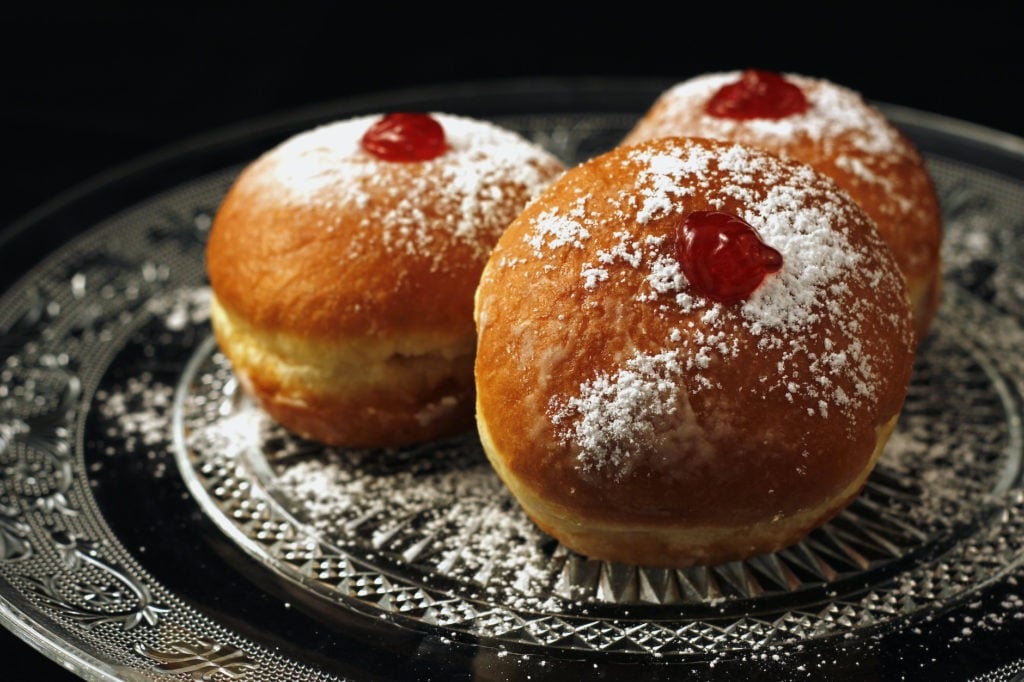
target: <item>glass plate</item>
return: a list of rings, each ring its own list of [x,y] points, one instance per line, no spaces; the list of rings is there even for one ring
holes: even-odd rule
[[[90,679],[534,679],[591,676],[613,679],[657,678],[864,679],[919,677],[1010,679],[1024,668],[1024,603],[1016,584],[1024,561],[1024,495],[1022,489],[1024,362],[1024,140],[890,104],[879,105],[919,144],[935,180],[946,220],[943,306],[921,352],[900,424],[861,497],[833,521],[780,553],[719,566],[668,571],[586,560],[535,530],[490,469],[473,434],[424,447],[383,453],[324,448],[282,432],[244,397],[210,335],[203,253],[206,233],[222,195],[245,163],[286,136],[327,120],[386,109],[446,110],[493,120],[540,142],[571,164],[612,147],[668,82],[544,79],[411,91],[336,103],[219,132],[101,179],[7,230],[0,243],[0,530],[0,622],[68,668]]]

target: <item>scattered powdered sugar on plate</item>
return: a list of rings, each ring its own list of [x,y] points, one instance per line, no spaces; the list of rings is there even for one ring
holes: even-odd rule
[[[551,591],[558,578],[559,564],[552,556],[558,547],[532,524],[495,475],[474,435],[420,446],[388,451],[329,448],[290,435],[241,394],[226,359],[220,353],[212,355],[184,408],[185,443],[192,453],[218,461],[236,482],[239,476],[255,476],[246,491],[264,498],[297,522],[328,553],[359,558],[385,569],[419,576],[427,583],[447,584],[466,596],[525,606],[559,609],[559,598]]]
[[[903,419],[865,490],[850,508],[798,546],[744,563],[667,572],[588,561],[564,549],[531,524],[491,470],[473,436],[392,452],[329,449],[288,435],[240,395],[228,363],[209,343],[197,349],[194,368],[181,376],[181,394],[145,367],[99,389],[93,399],[106,446],[99,461],[113,467],[119,458],[138,458],[166,466],[175,451],[182,477],[209,487],[192,487],[193,494],[210,502],[207,512],[257,542],[263,565],[346,596],[354,594],[385,616],[421,617],[432,628],[495,638],[499,643],[588,648],[590,634],[620,632],[627,650],[670,659],[681,652],[782,660],[801,642],[931,610],[972,590],[1008,566],[1019,546],[1015,534],[989,543],[1000,532],[987,524],[988,515],[1008,503],[993,492],[1007,465],[1016,436],[993,381],[998,382],[947,326],[940,324],[919,362]],[[157,327],[170,333],[151,335],[143,356],[157,358],[180,343],[180,319],[202,319],[204,291],[196,288],[153,303]],[[352,580],[360,590],[351,594],[325,564],[329,556],[364,563]],[[999,626],[1000,615],[968,620],[961,621],[964,640]],[[638,375],[656,374],[673,359],[661,358],[631,368]],[[707,608],[730,625],[726,629],[701,622]],[[761,598],[785,599],[778,612],[761,610]],[[1021,522],[1019,512],[1008,508],[1008,531]],[[650,621],[633,608],[659,608]],[[705,611],[690,613],[679,605],[697,605]],[[892,580],[894,561],[906,567]],[[815,588],[827,589],[827,600],[816,595]]]
[[[189,287],[160,296],[156,296],[147,301],[146,306],[147,313],[163,321],[165,328],[172,331],[181,331],[191,327],[207,323],[210,319],[211,289],[207,286],[193,288]]]
[[[949,288],[934,343],[924,350],[904,416],[862,498],[818,536],[762,562],[669,573],[667,582],[680,591],[651,617],[634,601],[666,597],[642,592],[667,574],[586,562],[563,553],[513,510],[499,522],[500,501],[465,497],[458,514],[442,509],[404,527],[378,514],[352,532],[343,520],[359,505],[380,510],[357,493],[363,489],[385,497],[390,491],[357,479],[381,473],[368,461],[322,450],[266,427],[264,418],[235,419],[230,372],[204,364],[184,404],[174,403],[175,387],[195,333],[204,334],[203,288],[176,290],[149,302],[144,311],[159,318],[144,339],[120,334],[138,312],[134,297],[114,296],[85,296],[83,273],[69,282],[81,305],[62,304],[75,314],[94,301],[109,314],[96,341],[91,306],[70,329],[51,296],[70,284],[55,263],[22,294],[47,296],[39,318],[18,316],[25,300],[10,296],[1,331],[8,343],[0,369],[0,464],[7,484],[0,511],[9,540],[18,541],[22,517],[38,530],[40,557],[52,566],[53,540],[93,515],[90,506],[48,513],[39,483],[69,484],[72,502],[87,502],[94,475],[144,459],[161,485],[173,486],[175,418],[188,404],[193,427],[218,423],[231,438],[208,444],[244,443],[287,456],[274,462],[268,479],[236,451],[196,449],[180,468],[182,477],[197,481],[221,463],[231,466],[221,488],[193,489],[194,498],[214,500],[203,512],[241,528],[250,517],[232,512],[281,506],[360,557],[367,537],[376,537],[389,572],[366,576],[361,588],[383,619],[398,614],[422,617],[405,597],[435,587],[447,597],[422,625],[438,643],[450,644],[460,628],[472,627],[472,643],[497,639],[498,657],[512,658],[525,642],[537,666],[522,666],[520,677],[536,675],[545,658],[593,661],[596,674],[606,654],[648,664],[692,655],[728,674],[737,660],[760,661],[780,679],[820,679],[825,669],[855,675],[860,661],[841,658],[844,640],[858,645],[852,649],[907,675],[903,634],[919,633],[919,661],[932,661],[932,671],[950,657],[982,650],[1022,617],[1021,587],[1011,574],[993,600],[981,596],[993,577],[1020,570],[1022,501],[1019,489],[1022,320],[1019,225],[1015,208],[995,226],[959,220],[948,234]],[[462,468],[436,463],[410,477],[458,494],[470,489],[503,494],[479,462]],[[570,620],[551,599],[551,579],[573,561],[579,568],[579,604],[597,602],[592,619]],[[124,344],[95,356],[105,363],[99,389],[61,402],[71,371],[93,381],[98,363],[79,352],[85,343],[107,344]],[[287,543],[267,541],[254,571],[317,571],[320,564],[298,562]],[[463,586],[489,583],[485,570],[474,584],[459,568],[498,561],[491,575],[529,576],[488,586],[484,610],[462,597],[482,594]],[[782,565],[784,578],[827,587],[804,600],[796,588],[772,587],[763,567]],[[79,406],[75,418],[88,429],[84,445],[73,441],[82,431],[54,429],[54,406]],[[100,528],[94,558],[121,556],[118,538]],[[977,171],[936,159],[950,185]],[[452,495],[413,493],[403,502],[452,505]],[[280,478],[295,496],[257,497],[256,492]],[[470,498],[494,513],[469,533],[463,525],[478,522]],[[207,629],[188,605],[179,601],[173,610],[202,630]],[[125,554],[124,575],[150,580],[145,556],[141,573]],[[993,211],[985,193],[970,205],[985,216]],[[675,670],[698,678],[704,669],[687,661]],[[44,334],[27,342],[18,335],[38,323]],[[7,560],[15,575],[31,569],[31,562]],[[432,546],[467,548],[462,554],[439,552],[430,560]],[[98,255],[71,242],[63,254]],[[939,623],[955,628],[956,637],[943,642]],[[313,580],[329,581],[316,573],[303,573],[302,590]],[[293,531],[284,521],[260,531]],[[348,609],[344,600],[328,599],[329,608]],[[172,267],[175,282],[193,269]],[[187,562],[188,543],[172,549]],[[1010,496],[1000,494],[999,480],[1013,486]],[[148,217],[145,226],[162,225],[163,217]],[[974,286],[968,296],[958,290],[964,283]],[[208,540],[197,526],[194,542]],[[389,583],[407,591],[386,593]],[[214,637],[226,631],[213,622]]]
[[[425,462],[406,461],[407,466],[383,467],[370,461],[382,454],[329,450],[312,457],[277,463],[272,493],[285,500],[326,543],[353,550],[353,543],[370,555],[385,556],[400,562],[404,569],[447,580],[458,576],[463,591],[513,606],[561,610],[554,596],[538,603],[535,596],[547,592],[557,577],[551,557],[552,546],[507,495],[485,461],[462,461],[448,469],[433,453],[419,453]],[[462,459],[464,450],[451,453]]]

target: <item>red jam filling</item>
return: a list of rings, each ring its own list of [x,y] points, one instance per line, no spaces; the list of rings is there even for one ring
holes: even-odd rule
[[[438,157],[446,151],[447,145],[444,130],[438,121],[426,113],[414,113],[397,112],[386,114],[375,122],[366,132],[361,140],[361,146],[365,151],[382,160],[402,162],[425,161]]]
[[[706,112],[714,117],[737,119],[779,119],[806,112],[808,107],[807,100],[800,88],[789,82],[780,74],[769,71],[750,69],[743,71],[739,80],[721,87],[711,98],[706,105]]]
[[[767,275],[779,271],[782,265],[782,256],[778,251],[762,242],[754,228],[741,219],[729,213],[710,211],[699,211],[686,214],[677,230],[677,256],[684,274],[692,286],[702,295],[715,301],[728,304],[745,300],[759,287]]]

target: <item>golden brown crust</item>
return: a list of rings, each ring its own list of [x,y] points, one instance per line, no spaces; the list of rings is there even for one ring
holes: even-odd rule
[[[925,337],[938,308],[941,271],[942,214],[935,189],[922,157],[914,144],[877,109],[851,90],[825,80],[787,73],[785,78],[802,89],[810,104],[807,113],[773,122],[764,119],[738,120],[717,118],[704,113],[705,103],[720,86],[737,79],[739,72],[704,74],[680,83],[665,91],[622,140],[625,145],[664,135],[711,137],[765,148],[781,156],[802,161],[828,175],[853,196],[875,221],[881,234],[891,248],[907,281],[915,311],[915,324],[919,339]]]
[[[906,285],[891,254],[864,211],[826,177],[807,167],[752,148],[700,139],[664,138],[613,150],[567,172],[513,222],[491,255],[476,295],[478,339],[476,370],[478,430],[497,471],[521,499],[540,499],[556,513],[535,515],[571,519],[582,527],[658,531],[679,538],[694,529],[717,529],[727,538],[739,527],[751,548],[771,545],[770,522],[806,529],[805,519],[818,524],[863,483],[885,430],[901,409],[910,375],[914,342]],[[684,213],[716,209],[746,218],[783,257],[783,268],[741,305],[717,305],[697,294],[674,267],[675,228]],[[659,564],[688,565],[713,551],[677,541]],[[599,558],[624,558],[593,541],[583,548]],[[737,553],[719,546],[714,556]],[[574,539],[550,528],[565,543]]]
[[[427,440],[472,426],[472,356],[475,338],[471,299],[487,256],[502,231],[529,200],[564,168],[559,159],[515,134],[483,121],[435,113],[445,130],[449,149],[438,158],[419,162],[384,162],[361,150],[358,139],[378,117],[366,116],[332,123],[291,137],[245,167],[229,190],[215,217],[206,249],[207,274],[221,313],[213,318],[220,345],[259,402],[282,424],[304,435],[330,444],[383,447]]]
[[[555,158],[506,131],[500,131],[484,123],[445,115],[442,119],[459,146],[436,160],[421,162],[382,162],[357,148],[358,136],[376,117],[364,117],[318,128],[290,139],[248,165],[230,189],[218,210],[208,241],[206,265],[212,288],[221,300],[256,327],[313,337],[353,334],[388,337],[412,330],[463,333],[472,330],[472,293],[491,246],[532,195],[563,168]]]
[[[746,559],[754,555],[778,551],[795,543],[846,507],[862,490],[898,419],[895,415],[879,432],[877,447],[869,462],[845,489],[811,507],[786,516],[781,515],[770,520],[736,524],[716,523],[701,525],[609,521],[582,516],[539,495],[504,464],[492,442],[485,423],[481,423],[480,432],[485,451],[492,465],[520,503],[528,517],[543,531],[584,555],[614,562],[663,568],[675,568],[696,565],[713,565]]]
[[[389,336],[420,328],[465,331],[470,300],[465,293],[473,289],[479,273],[479,255],[467,247],[452,243],[442,250],[443,271],[425,254],[395,254],[379,248],[352,249],[363,230],[358,206],[333,207],[291,206],[274,193],[248,183],[248,177],[261,171],[258,164],[248,169],[227,196],[210,236],[207,263],[211,284],[220,297],[259,328],[286,330],[295,335],[324,338],[352,333]],[[325,223],[338,225],[335,229],[325,229]],[[437,296],[439,290],[456,295]],[[384,196],[370,201],[395,199]]]

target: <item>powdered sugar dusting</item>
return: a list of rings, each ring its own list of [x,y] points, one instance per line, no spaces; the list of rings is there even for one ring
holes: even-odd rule
[[[835,151],[832,145],[839,139],[868,154],[886,154],[905,149],[905,143],[880,112],[867,105],[859,93],[834,83],[797,74],[783,74],[786,79],[800,87],[808,101],[808,111],[778,119],[756,118],[743,120],[712,116],[703,112],[703,105],[719,88],[740,79],[739,71],[706,74],[678,83],[663,93],[659,101],[664,110],[661,116],[644,132],[645,136],[672,134],[696,134],[723,139],[741,139],[778,146],[803,135],[820,145],[830,154]],[[682,122],[695,129],[680,133],[676,128]]]
[[[329,451],[312,458],[281,463],[275,483],[276,491],[302,510],[312,529],[332,543],[347,544],[354,538],[363,538],[366,546],[383,555],[399,556],[402,562],[442,575],[460,574],[486,597],[511,605],[559,610],[557,598],[527,601],[529,596],[548,591],[557,578],[536,527],[510,500],[484,461],[475,467],[455,466],[453,470],[444,470],[447,458],[443,455],[422,466],[407,461],[408,466],[384,470],[358,453]]]
[[[591,235],[582,222],[585,215],[582,202],[572,210],[565,214],[557,212],[550,212],[543,214],[537,224],[537,230],[529,237],[528,242],[532,248],[535,256],[542,255],[544,247],[552,249],[567,245],[582,249],[583,243]]]
[[[761,118],[737,119],[713,116],[705,112],[705,104],[721,87],[738,81],[741,71],[705,74],[680,82],[664,91],[649,111],[623,139],[628,144],[669,135],[708,137],[765,148],[781,156],[798,159],[831,174],[838,183],[857,197],[870,196],[871,211],[885,236],[911,230],[919,219],[903,219],[914,214],[916,182],[901,183],[893,182],[894,168],[910,169],[910,173],[920,172],[919,153],[878,108],[871,105],[858,92],[830,81],[796,74],[781,74],[791,83],[799,87],[809,103],[805,112],[776,119]],[[933,241],[934,236],[922,237]]]
[[[399,617],[458,634],[467,630],[508,643],[564,647],[569,640],[577,650],[617,651],[669,658],[698,653],[781,657],[789,643],[835,634],[853,634],[866,625],[908,618],[976,591],[1020,557],[1021,505],[1017,492],[1010,501],[989,494],[1007,467],[1019,464],[1020,420],[1009,420],[997,386],[1007,378],[985,374],[997,366],[1019,379],[1021,327],[1011,320],[1002,325],[975,301],[953,300],[958,316],[924,353],[905,417],[863,495],[825,535],[844,540],[833,547],[815,541],[772,557],[785,571],[775,575],[760,561],[744,562],[742,576],[730,565],[668,572],[592,562],[559,549],[531,524],[487,464],[474,440],[389,453],[324,449],[283,433],[250,403],[237,400],[237,385],[224,358],[208,345],[194,374],[166,373],[167,358],[202,321],[207,291],[197,288],[176,291],[146,309],[160,333],[147,336],[145,354],[133,349],[128,356],[150,358],[150,364],[125,363],[127,377],[112,371],[94,396],[90,477],[108,470],[129,470],[142,457],[160,477],[178,453],[183,476],[203,489],[198,498],[217,508],[206,512],[252,539],[265,563],[287,577],[302,576],[301,589],[330,590],[332,607],[356,601],[384,618]],[[26,362],[7,362],[0,407],[10,408],[12,399],[37,404],[31,388],[44,389]],[[646,357],[620,372],[644,390],[678,362],[682,352]],[[962,638],[980,637],[1020,601],[1010,597],[985,619],[961,615]],[[628,639],[592,638],[594,632],[619,635],[639,602],[645,610],[660,604],[659,618],[631,620]],[[731,626],[715,629],[715,638],[684,636],[705,627],[706,608],[715,609]],[[923,561],[895,574],[889,569],[904,564],[908,552],[918,552]],[[746,610],[753,598],[767,608],[751,617]],[[991,504],[1007,506],[994,528]],[[594,395],[618,382],[593,382]],[[808,566],[825,567],[833,573],[810,575]],[[13,482],[32,473],[11,468]],[[182,394],[160,378],[181,382]],[[960,333],[977,333],[962,347]],[[978,332],[998,327],[999,335]],[[810,587],[812,599],[800,597]]]
[[[667,318],[697,316],[699,329],[690,321],[662,341],[663,352],[652,355],[641,349],[625,360],[620,371],[584,381],[576,395],[560,396],[553,402],[548,416],[560,437],[576,446],[583,469],[601,466],[618,471],[628,468],[628,455],[652,428],[646,421],[675,406],[677,386],[685,375],[696,392],[715,385],[705,374],[711,366],[738,357],[737,342],[725,330],[736,324],[754,339],[761,351],[773,350],[781,358],[776,369],[750,390],[792,401],[802,396],[820,418],[851,416],[876,399],[879,371],[857,338],[866,319],[875,314],[870,303],[853,299],[848,282],[857,281],[875,286],[894,271],[862,247],[854,246],[844,226],[857,223],[859,209],[850,201],[837,202],[835,186],[808,166],[787,163],[747,146],[733,145],[717,156],[701,144],[674,143],[657,148],[639,147],[629,150],[627,163],[637,165],[634,186],[625,191],[615,209],[638,226],[633,234],[622,230],[611,235],[612,248],[599,248],[580,271],[581,287],[596,296],[621,268],[638,271],[643,282],[635,297],[638,305],[652,306]],[[712,207],[743,205],[743,217],[783,258],[783,269],[770,277],[743,304],[727,307],[706,298],[691,289],[672,250],[664,248],[664,237],[644,233],[645,226],[681,213],[681,198],[695,194]],[[600,235],[603,226],[582,212],[564,213],[549,211],[536,216],[526,238],[540,258],[564,248],[584,249],[580,235]],[[834,338],[818,339],[811,336],[824,317]]]
[[[432,113],[444,128],[449,150],[435,159],[413,163],[382,162],[360,148],[360,139],[378,115],[362,116],[322,125],[288,139],[256,161],[272,171],[258,181],[267,185],[267,191],[282,192],[286,202],[333,207],[362,215],[357,235],[373,240],[396,252],[422,253],[438,241],[455,240],[485,253],[507,224],[562,168],[561,162],[549,152],[512,131],[486,121],[442,113]],[[322,227],[329,232],[338,226],[329,222]],[[353,244],[354,255],[360,246]]]
[[[679,351],[672,350],[656,355],[638,355],[629,359],[624,368],[613,375],[602,375],[582,385],[579,395],[567,397],[562,405],[555,401],[550,410],[551,421],[557,426],[566,425],[562,432],[563,439],[573,439],[581,448],[579,459],[583,469],[610,467],[623,476],[630,469],[633,444],[658,438],[659,427],[656,421],[678,412],[681,387],[675,377],[683,370],[678,363]]]

